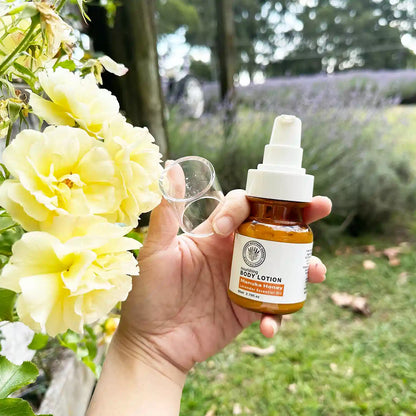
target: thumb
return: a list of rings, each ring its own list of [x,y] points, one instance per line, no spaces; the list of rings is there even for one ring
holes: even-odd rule
[[[159,249],[169,246],[177,235],[179,227],[178,219],[177,218],[174,209],[163,197],[161,202],[151,213],[148,232],[145,245],[155,245]]]

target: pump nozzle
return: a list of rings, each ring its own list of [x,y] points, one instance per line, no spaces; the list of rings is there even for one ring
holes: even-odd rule
[[[292,115],[282,115],[275,118],[271,137],[270,144],[276,144],[300,147],[301,143],[301,132],[302,124],[300,119]]]
[[[249,170],[247,181],[247,195],[282,200],[304,202],[308,202],[312,199],[313,180],[313,176],[307,175],[302,167],[302,160],[303,150],[301,147],[301,129],[302,125],[300,119],[291,115],[281,115],[275,119],[270,141],[265,147],[263,161],[257,168]]]
[[[270,144],[265,146],[264,153],[263,164],[258,166],[258,170],[268,170],[304,174],[305,170],[301,168],[302,162],[303,150],[301,147],[301,120],[293,115],[282,115],[275,118],[271,137]]]

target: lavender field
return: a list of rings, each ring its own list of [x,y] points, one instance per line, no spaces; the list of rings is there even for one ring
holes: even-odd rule
[[[416,69],[391,71],[387,70],[377,71],[361,70],[350,71],[343,73],[310,75],[291,77],[283,77],[268,79],[263,84],[252,84],[246,87],[237,87],[237,91],[240,101],[253,106],[254,109],[260,108],[264,105],[270,104],[269,100],[293,106],[294,101],[313,100],[323,92],[337,95],[351,94],[353,99],[357,93],[363,92],[367,93],[368,104],[375,103],[382,97],[394,99],[398,103],[411,100],[416,101]],[[208,110],[215,111],[218,101],[218,86],[214,83],[204,85],[204,93],[209,105]]]
[[[321,227],[329,242],[345,231],[357,235],[369,232],[387,232],[390,226],[394,228],[396,218],[411,217],[416,204],[416,179],[413,161],[416,137],[415,129],[416,107],[400,103],[416,96],[416,71],[412,70],[403,71],[357,72],[328,76],[321,75],[267,80],[264,84],[248,86],[237,90],[237,111],[234,123],[228,135],[224,133],[224,110],[219,107],[216,95],[216,86],[209,85],[204,89],[209,106],[204,116],[198,121],[185,120],[175,113],[169,122],[172,157],[194,154],[199,154],[212,161],[225,191],[245,186],[246,171],[261,162],[264,145],[269,139],[274,117],[280,114],[295,114],[303,120],[304,165],[309,173],[315,175],[315,194],[329,195],[334,203],[333,213]]]

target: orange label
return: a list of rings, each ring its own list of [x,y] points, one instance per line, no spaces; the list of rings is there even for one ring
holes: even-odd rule
[[[275,296],[283,296],[284,289],[284,285],[280,284],[265,282],[259,282],[248,279],[240,275],[239,288],[241,289],[249,291],[253,293]]]

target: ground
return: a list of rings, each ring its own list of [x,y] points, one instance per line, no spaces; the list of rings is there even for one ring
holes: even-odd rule
[[[310,286],[307,303],[303,309],[284,322],[283,328],[272,341],[260,336],[257,323],[244,331],[233,344],[207,362],[197,365],[189,378],[185,387],[181,413],[188,416],[209,414],[217,416],[236,414],[263,416],[270,415],[294,416],[355,415],[416,415],[416,378],[413,371],[416,366],[416,352],[414,301],[416,294],[416,258],[414,246],[405,248],[406,253],[400,254],[400,266],[391,266],[386,256],[377,257],[366,252],[366,246],[342,248],[336,255],[327,254],[323,256],[328,268],[327,279],[323,284]],[[371,316],[364,316],[335,305],[330,297],[335,290],[365,296],[368,300]],[[262,358],[241,352],[241,347],[248,344],[263,347],[274,345],[277,351],[273,354]],[[376,267],[370,271],[363,268],[363,261],[368,259],[374,261]]]

